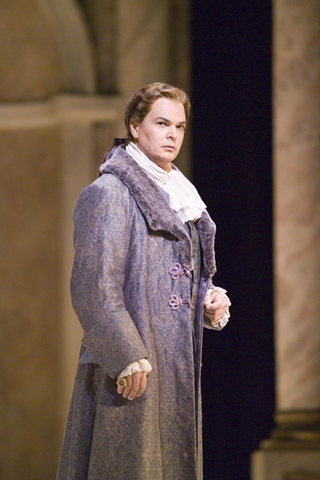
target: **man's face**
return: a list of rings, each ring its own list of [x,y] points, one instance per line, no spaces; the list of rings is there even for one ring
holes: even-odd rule
[[[150,111],[141,124],[137,124],[132,120],[130,123],[130,129],[136,145],[150,160],[165,170],[170,170],[169,164],[177,157],[183,142],[186,123],[186,118],[183,104],[166,98],[160,98],[155,101],[152,106]]]

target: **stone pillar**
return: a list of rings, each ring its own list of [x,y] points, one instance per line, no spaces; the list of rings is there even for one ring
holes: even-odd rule
[[[260,451],[253,454],[253,480],[281,480],[290,479],[313,480],[320,479],[320,5],[318,0],[275,0],[274,7],[274,208],[275,323],[276,339],[276,428],[269,440],[262,442]]]

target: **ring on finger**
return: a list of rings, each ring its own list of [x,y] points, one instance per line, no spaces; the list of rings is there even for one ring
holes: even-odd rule
[[[118,379],[116,382],[116,383],[118,386],[123,388],[126,387],[127,383],[127,380],[123,377],[119,378]]]

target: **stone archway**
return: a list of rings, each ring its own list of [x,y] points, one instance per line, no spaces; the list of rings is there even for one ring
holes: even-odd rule
[[[95,75],[92,48],[86,26],[80,10],[76,3],[71,0],[36,0],[24,2],[1,0],[0,35],[0,101],[27,101],[43,99],[62,92],[71,92],[94,93],[95,89]]]

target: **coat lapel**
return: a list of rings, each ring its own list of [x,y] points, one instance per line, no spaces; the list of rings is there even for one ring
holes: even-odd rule
[[[158,187],[132,157],[126,153],[123,145],[111,149],[102,168],[102,173],[108,173],[116,175],[128,188],[145,218],[151,230],[156,231],[166,231],[175,236],[178,241],[182,264],[189,269],[191,268],[191,258],[192,250],[190,237],[185,230],[182,223],[173,211]],[[205,211],[197,223],[199,230],[204,259],[204,264],[209,276],[215,272],[215,266],[213,248],[213,241],[215,229],[213,223]]]

